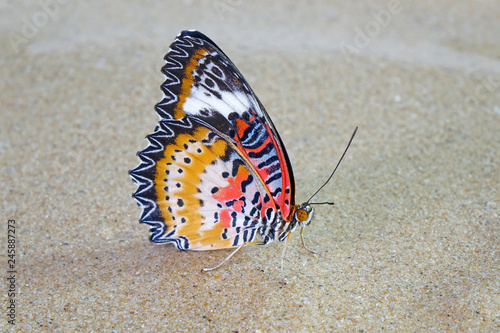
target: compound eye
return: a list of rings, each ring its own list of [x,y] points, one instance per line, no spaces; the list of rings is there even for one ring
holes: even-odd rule
[[[296,218],[297,216],[298,221],[303,222],[308,220],[309,216],[309,212],[302,208],[299,208],[296,213]]]

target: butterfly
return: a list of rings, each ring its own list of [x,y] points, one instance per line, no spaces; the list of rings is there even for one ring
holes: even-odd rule
[[[153,133],[147,136],[148,146],[137,154],[141,163],[129,173],[138,187],[133,196],[142,209],[140,222],[150,226],[150,240],[155,243],[172,243],[180,250],[193,250],[198,251],[233,248],[237,249],[226,260],[242,247],[251,244],[266,244],[275,240],[287,241],[297,226],[303,227],[310,224],[314,213],[313,205],[308,202],[297,205],[295,201],[295,186],[292,168],[284,145],[272,121],[259,100],[240,72],[219,47],[205,35],[197,31],[182,31],[175,39],[165,57],[165,64],[162,69],[166,81],[160,86],[164,97],[155,107],[159,121]]]

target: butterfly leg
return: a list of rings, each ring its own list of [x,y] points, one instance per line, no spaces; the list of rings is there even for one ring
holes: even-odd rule
[[[286,252],[289,239],[290,239],[291,231],[289,231],[285,242],[284,247],[281,258],[280,273],[282,282],[281,280],[282,285],[283,284],[287,284],[284,278],[283,270],[284,264],[284,260]]]
[[[303,236],[303,232],[304,228],[302,225],[301,229],[300,236],[302,243],[303,247],[308,251],[313,254],[317,254],[318,253],[314,251],[309,249],[305,244],[305,242]]]
[[[247,242],[240,245],[227,257],[224,260],[214,267],[208,268],[204,268],[200,271],[204,272],[208,271],[212,271],[220,267],[221,266],[233,256],[242,248],[246,245],[253,245],[262,244],[259,242]]]

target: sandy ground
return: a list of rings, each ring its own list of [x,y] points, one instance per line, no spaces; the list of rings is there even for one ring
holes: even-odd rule
[[[14,297],[8,297],[11,281],[2,285],[1,331],[286,332],[353,332],[500,331],[500,174],[500,8],[496,1],[466,2],[455,1],[427,2],[370,1],[366,2],[317,1],[313,2],[255,1],[250,4],[234,0],[203,1],[87,2],[46,0],[41,2],[11,1],[0,4],[1,86],[0,174],[2,201],[0,273],[7,279],[13,274]],[[340,156],[355,125],[359,132],[337,175],[316,199],[335,201],[335,207],[318,206],[314,222],[305,230],[306,243],[320,254],[313,256],[302,248],[297,233],[290,243],[285,269],[287,286],[280,284],[279,261],[282,243],[246,248],[219,270],[201,275],[200,268],[216,265],[228,255],[228,251],[193,253],[148,243],[148,227],[137,223],[140,211],[130,195],[136,188],[126,172],[137,165],[136,152],[146,145],[145,135],[152,131],[158,118],[152,107],[160,98],[162,59],[178,31],[195,27],[209,36],[231,57],[262,100],[286,144],[296,175],[297,201],[304,201],[321,185]],[[8,267],[8,221],[15,220],[15,265]],[[8,323],[8,303],[15,300],[15,326]]]

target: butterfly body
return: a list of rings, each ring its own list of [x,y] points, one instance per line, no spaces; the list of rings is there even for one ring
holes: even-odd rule
[[[296,205],[293,172],[284,146],[268,114],[241,74],[225,54],[206,36],[196,31],[184,31],[177,36],[165,58],[167,64],[161,69],[166,78],[161,87],[164,94],[163,99],[155,107],[160,119],[153,133],[147,136],[149,145],[137,154],[142,162],[129,173],[138,186],[133,196],[142,208],[141,222],[150,225],[151,241],[158,243],[173,243],[181,250],[208,250],[238,247],[250,243],[266,244],[274,240],[284,241],[298,225],[308,225],[313,215],[313,208],[308,204]]]

